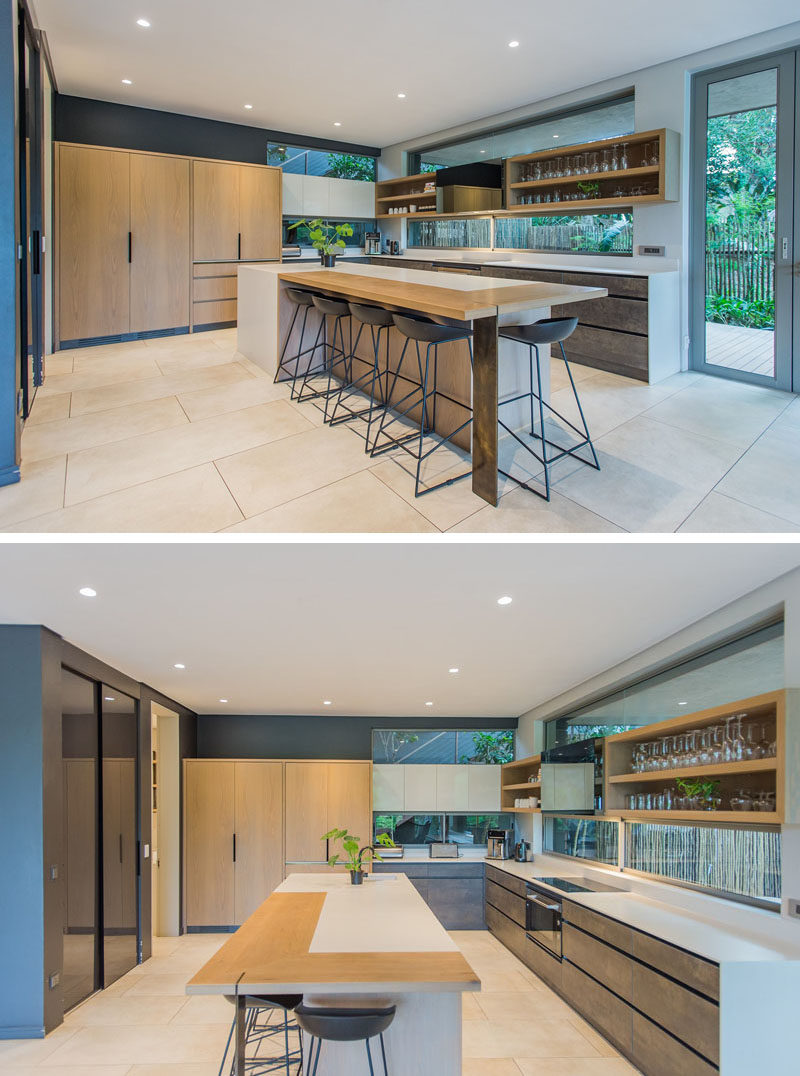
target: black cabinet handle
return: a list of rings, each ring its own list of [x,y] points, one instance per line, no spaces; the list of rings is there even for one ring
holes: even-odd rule
[[[329,841],[330,840],[326,839],[326,862],[328,861],[330,857],[329,846]]]
[[[32,233],[31,242],[32,264],[32,271],[33,275],[40,275],[41,271],[41,233],[35,229]]]
[[[234,833],[232,838],[233,852],[233,862],[236,863],[236,834]]]
[[[128,236],[128,262],[131,263],[132,261],[132,232],[129,231]]]
[[[238,233],[238,259],[241,260],[241,256],[242,238],[241,233]]]

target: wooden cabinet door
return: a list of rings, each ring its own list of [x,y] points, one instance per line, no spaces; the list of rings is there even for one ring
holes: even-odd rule
[[[58,234],[59,338],[61,342],[124,334],[130,330],[128,236],[130,228],[130,198],[129,153],[62,145],[59,150],[58,196]]]
[[[327,831],[334,828],[345,829],[358,838],[361,845],[371,843],[372,828],[371,819],[371,772],[369,763],[355,762],[351,763],[327,763]],[[341,852],[340,845],[336,851]]]
[[[144,154],[132,154],[130,158],[131,213],[130,328],[132,332],[153,331],[188,326],[190,319],[190,166],[188,160]]]
[[[236,841],[235,884],[235,924],[241,925],[283,880],[283,765],[279,762],[235,762],[235,825]]]
[[[240,208],[240,169],[239,165],[208,161],[194,160],[193,165],[193,261],[209,260],[234,261],[238,259],[238,248]]]
[[[328,784],[329,768],[326,764],[314,763],[288,762],[286,767],[285,812],[285,858],[287,863],[325,863],[325,842],[320,839],[332,827],[328,825]],[[287,873],[291,873],[291,868],[287,868]]]
[[[233,850],[234,820],[234,762],[193,761],[186,765],[185,796],[185,875],[187,924],[191,926],[226,926],[235,923]]]
[[[240,212],[241,256],[242,260],[280,259],[282,242],[281,231],[281,190],[282,174],[279,169],[267,167],[240,166]]]

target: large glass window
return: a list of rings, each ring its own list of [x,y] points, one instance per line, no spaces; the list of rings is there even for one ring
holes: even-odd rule
[[[490,828],[514,829],[512,815],[502,813],[484,814],[442,814],[436,813],[424,814],[375,812],[373,816],[373,839],[387,832],[396,843],[405,847],[423,847],[433,842],[450,841],[463,846],[485,847],[488,842],[487,834]]]
[[[294,217],[283,217],[283,245],[298,245],[302,248],[311,249],[312,245],[309,235],[309,229],[307,225],[301,225],[295,229],[292,225],[304,218]],[[375,230],[375,220],[355,220],[351,218],[347,218],[353,229],[353,235],[345,240],[348,246],[364,248],[365,242],[365,233]],[[326,222],[336,224],[335,220]]]
[[[408,220],[408,246],[450,249],[490,249],[492,244],[492,229],[490,217],[484,218],[456,218],[425,220]]]
[[[498,765],[512,760],[514,756],[514,731],[510,729],[468,730],[417,730],[373,729],[372,740],[372,752],[373,762],[379,764],[477,764]]]
[[[545,851],[617,866],[619,855],[619,823],[595,818],[556,816],[546,816],[544,822],[544,847]]]
[[[279,167],[285,172],[290,173],[373,182],[376,178],[376,161],[374,157],[281,144],[271,143],[268,147],[267,163]]]
[[[499,217],[495,221],[495,249],[517,249],[574,254],[608,254],[633,255],[633,213],[588,214],[565,216]]]

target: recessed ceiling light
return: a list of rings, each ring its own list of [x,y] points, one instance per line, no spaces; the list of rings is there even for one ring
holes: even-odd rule
[[[104,696],[104,701],[110,702],[114,702],[115,701],[115,697],[106,696],[105,698]]]
[[[402,92],[399,92],[397,95],[398,98],[402,99],[406,98],[406,94]]]
[[[93,598],[97,596],[97,592],[92,588],[87,586],[80,588],[79,592],[81,596]]]
[[[506,606],[512,603],[513,600],[512,597],[506,595],[501,597],[497,600],[497,604],[501,606]]]
[[[426,701],[425,704],[426,707],[431,707],[433,706],[433,702],[431,701]]]
[[[513,40],[508,43],[508,47],[510,48],[514,48],[518,47],[520,43],[516,40]]]
[[[554,139],[558,139],[561,137],[557,134],[554,134],[553,137]]]
[[[682,707],[688,705],[688,702],[686,701],[680,701],[679,700],[678,705]]]
[[[220,697],[219,702],[224,704],[228,702],[228,699],[226,698],[221,698]]]
[[[121,80],[123,84],[128,85],[132,85],[132,80],[126,78]]]
[[[175,663],[173,667],[176,669],[181,670],[185,669],[185,664],[181,663]]]
[[[481,154],[485,154],[486,152],[486,150],[485,149],[481,149],[480,152]]]
[[[452,667],[448,670],[450,674],[458,674],[461,670],[457,667]]]
[[[248,103],[243,106],[245,110],[251,110],[254,108],[253,104]]]
[[[323,700],[323,705],[328,706],[332,705],[332,701],[330,700]]]
[[[341,127],[342,125],[343,124],[339,121],[334,121],[333,125],[337,127]]]
[[[137,19],[137,26],[144,28],[150,28],[151,24],[148,20],[144,18],[139,18],[141,19]]]

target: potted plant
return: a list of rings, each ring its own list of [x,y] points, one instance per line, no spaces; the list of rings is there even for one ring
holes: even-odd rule
[[[676,785],[683,800],[683,809],[692,810],[718,810],[721,803],[721,798],[718,794],[719,780],[692,778],[676,778]]]
[[[345,238],[353,235],[353,227],[348,223],[335,224],[325,221],[321,217],[311,220],[300,220],[289,226],[289,230],[296,229],[302,226],[307,226],[312,246],[319,251],[322,265],[326,267],[334,267],[337,254],[346,247]]]
[[[326,841],[341,841],[345,856],[343,861],[350,873],[352,885],[358,885],[363,882],[364,872],[364,863],[374,860],[380,861],[381,857],[373,845],[359,846],[360,838],[353,836],[345,829],[334,828],[320,839]],[[395,843],[389,835],[384,833],[379,835],[376,839],[376,844],[385,847],[395,847]],[[337,852],[329,857],[328,861],[329,867],[334,867],[342,858]]]

